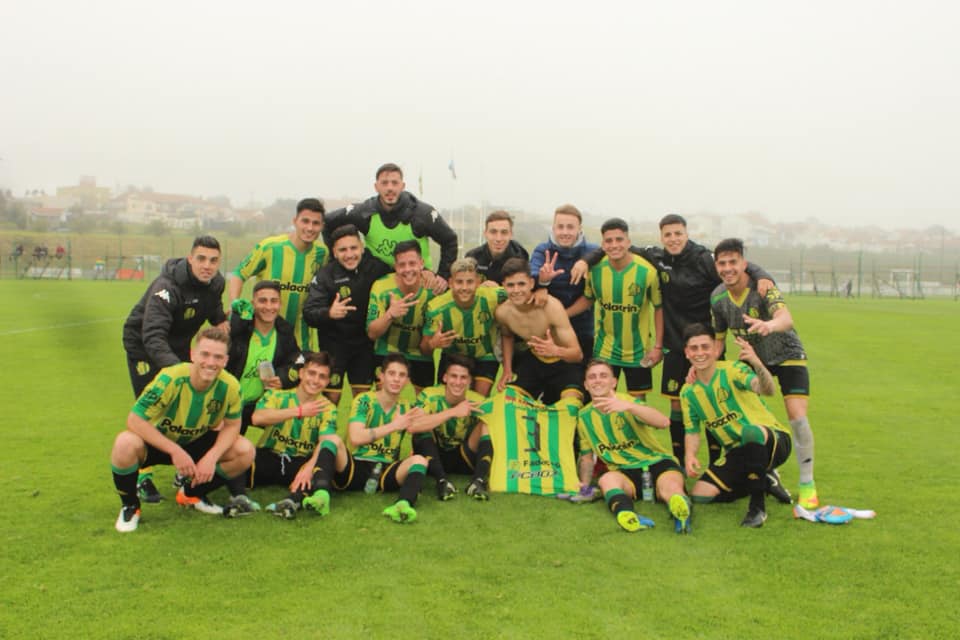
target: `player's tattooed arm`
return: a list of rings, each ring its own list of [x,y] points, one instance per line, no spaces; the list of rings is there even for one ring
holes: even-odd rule
[[[751,387],[753,391],[761,395],[769,396],[775,394],[775,384],[772,375],[757,355],[750,343],[741,337],[737,337],[736,342],[740,349],[739,359],[749,364],[753,369],[755,373],[755,377],[751,382]]]

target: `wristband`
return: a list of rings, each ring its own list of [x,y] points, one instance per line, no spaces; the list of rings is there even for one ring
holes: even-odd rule
[[[298,405],[298,418],[301,419],[303,418],[303,408],[301,404],[299,407]]]

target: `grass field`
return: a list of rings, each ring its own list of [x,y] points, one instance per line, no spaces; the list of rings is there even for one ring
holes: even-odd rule
[[[486,505],[463,498],[439,504],[428,479],[415,525],[399,527],[380,516],[389,496],[335,495],[332,514],[323,520],[306,514],[289,523],[262,514],[235,522],[178,510],[172,502],[146,506],[139,531],[123,536],[112,529],[119,506],[110,478],[107,454],[132,402],[120,340],[122,319],[143,290],[143,283],[0,281],[6,312],[0,320],[3,349],[3,446],[0,463],[3,502],[0,607],[0,638],[66,637],[91,638],[311,637],[540,638],[672,637],[677,638],[955,638],[960,621],[955,601],[960,585],[958,566],[957,456],[960,430],[951,422],[960,409],[957,378],[950,373],[959,359],[960,304],[950,301],[890,301],[795,298],[790,305],[811,359],[813,394],[810,416],[817,440],[817,476],[821,497],[830,503],[877,510],[878,519],[834,527],[793,520],[789,507],[769,503],[770,519],[760,531],[739,528],[746,504],[703,506],[696,511],[693,536],[675,536],[663,507],[640,509],[659,523],[657,529],[632,535],[622,533],[600,503],[575,507],[549,498],[497,495]],[[792,459],[781,469],[787,487],[796,488],[796,462]],[[169,468],[160,470],[161,489],[172,498]],[[281,495],[281,489],[257,492],[262,504]],[[782,402],[770,403],[783,418]]]

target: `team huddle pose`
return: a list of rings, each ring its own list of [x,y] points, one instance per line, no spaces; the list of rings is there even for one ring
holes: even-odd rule
[[[530,253],[512,238],[513,219],[505,210],[491,213],[485,221],[485,244],[457,258],[457,237],[437,211],[405,190],[401,168],[389,163],[377,169],[372,198],[328,214],[318,198],[299,201],[291,232],[261,240],[226,279],[220,274],[221,245],[212,236],[197,237],[188,256],[169,260],[127,317],[122,335],[135,402],[111,450],[112,478],[123,505],[114,526],[123,533],[138,529],[143,503],[164,500],[153,479],[153,465],[173,465],[178,505],[232,518],[262,510],[249,491],[272,484],[287,488],[287,495],[262,509],[288,520],[305,510],[326,517],[338,491],[395,492],[397,498],[382,514],[398,524],[417,521],[417,501],[429,475],[442,502],[459,494],[448,474],[469,475],[464,494],[482,502],[498,491],[567,496],[576,503],[602,497],[618,525],[631,533],[654,525],[636,510],[636,501],[663,502],[678,534],[691,532],[693,504],[750,499],[743,527],[763,526],[767,494],[786,504],[793,500],[775,470],[796,450],[800,480],[798,504],[808,509],[820,505],[813,476],[814,441],[806,410],[810,391],[805,354],[782,294],[765,270],[746,261],[742,241],[727,238],[712,251],[688,239],[685,219],[672,213],[660,220],[661,247],[632,247],[627,221],[615,217],[603,223],[599,245],[586,242],[579,210],[568,203],[557,208],[549,238]],[[669,417],[646,404],[654,367],[663,363],[661,393],[671,399]],[[337,406],[347,381],[353,397],[344,441],[337,432]],[[760,398],[775,393],[778,383],[790,424],[781,425]],[[231,496],[224,505],[214,504],[208,495],[223,485]],[[709,463],[703,470],[698,455],[702,433],[707,439]],[[739,350],[736,359],[724,360],[728,331]],[[251,424],[263,430],[256,446],[244,435]],[[430,240],[441,247],[436,270],[430,262]],[[671,448],[661,444],[654,429],[669,429]],[[246,279],[256,278],[249,301],[241,297]],[[401,457],[405,435],[411,436],[411,454]],[[616,391],[622,374],[626,392]]]

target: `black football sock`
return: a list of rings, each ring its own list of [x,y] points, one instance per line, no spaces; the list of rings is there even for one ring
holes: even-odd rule
[[[140,507],[140,502],[137,489],[139,463],[130,467],[121,469],[111,465],[114,484],[117,492],[124,506],[131,506]]]
[[[422,464],[413,464],[410,467],[405,480],[399,491],[399,498],[408,502],[411,506],[415,505],[418,496],[420,492],[426,469]]]

